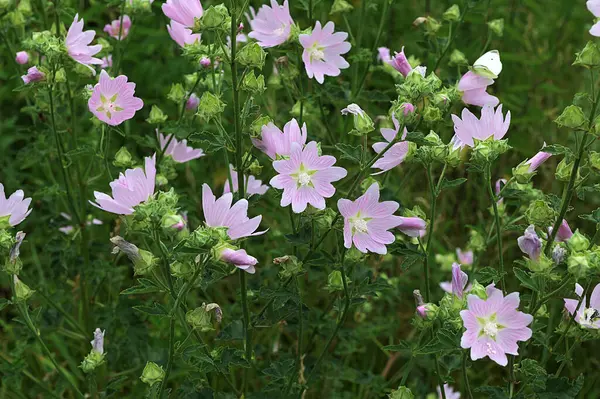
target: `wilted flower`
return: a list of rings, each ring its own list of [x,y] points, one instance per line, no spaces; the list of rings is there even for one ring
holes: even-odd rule
[[[293,119],[284,125],[283,132],[275,125],[271,122],[262,126],[260,139],[252,139],[254,146],[266,154],[272,159],[289,156],[291,153],[291,147],[292,143],[297,143],[301,146],[306,145],[307,135],[306,123],[304,123],[301,130],[296,119]]]
[[[542,245],[542,243],[535,230],[535,225],[529,225],[525,231],[523,236],[521,236],[517,239],[518,245],[522,252],[526,254],[533,260],[538,260],[540,256]]]
[[[372,165],[372,168],[380,169],[380,172],[374,173],[374,175],[383,173],[401,164],[409,153],[410,143],[406,141],[402,141],[397,143],[396,143],[381,157]],[[381,128],[380,130],[382,135],[387,142],[377,142],[372,145],[373,150],[378,154],[386,148],[396,137],[400,128],[400,124],[395,115],[392,115],[392,120],[394,125],[394,129],[388,128]],[[406,137],[407,129],[404,128],[402,140]]]
[[[587,302],[587,297],[584,296],[575,318],[575,321],[583,327],[593,329],[600,329],[600,283],[594,287],[589,303],[589,308]],[[572,315],[574,314],[579,303],[579,299],[573,299],[565,298],[564,300],[567,311]],[[582,286],[576,283],[575,288],[575,292],[578,297],[580,297],[584,294],[584,290]]]
[[[32,66],[27,70],[27,74],[21,76],[22,79],[25,85],[26,84],[37,82],[44,80],[46,76],[45,73],[41,72],[36,66]]]
[[[473,257],[474,255],[472,250],[466,250],[464,251],[460,248],[456,248],[456,254],[458,261],[459,264],[464,265],[469,265],[473,264]]]
[[[487,300],[482,299],[476,295],[467,295],[467,310],[461,310],[460,315],[466,329],[461,338],[461,347],[465,349],[471,348],[471,359],[476,360],[487,356],[501,366],[506,366],[508,362],[506,354],[518,355],[518,341],[525,341],[531,338],[532,332],[527,326],[533,321],[533,316],[517,311],[520,301],[518,292],[511,293],[505,297],[501,290],[495,288],[493,283],[486,287]]]
[[[244,249],[240,249],[236,250],[230,248],[226,248],[221,251],[220,255],[222,260],[226,262],[234,264],[238,268],[245,271],[250,274],[254,274],[256,270],[255,271],[255,266],[258,262],[256,258],[247,254],[247,253]]]
[[[162,9],[165,15],[174,21],[188,28],[192,28],[194,25],[194,19],[202,17],[203,13],[203,9],[199,0],[167,0],[167,2],[162,5]]]
[[[230,193],[225,193],[217,200],[208,184],[203,184],[202,195],[202,203],[206,225],[210,227],[228,227],[227,233],[231,240],[235,240],[244,237],[260,235],[265,233],[265,231],[255,232],[263,218],[259,215],[251,219],[247,217],[248,202],[245,198],[238,201],[232,206],[233,195]]]
[[[427,226],[426,221],[418,217],[400,217],[400,224],[397,226],[400,231],[410,237],[421,237],[425,235]]]
[[[255,194],[263,195],[268,191],[269,187],[268,185],[263,185],[262,180],[256,179],[256,177],[252,175],[248,176],[244,175],[244,179],[245,191],[247,196],[251,196]],[[230,169],[231,182],[233,186],[233,192],[238,192],[238,176],[237,172],[231,164]],[[229,179],[227,179],[225,183],[224,189],[224,193],[227,193],[231,191],[229,183]]]
[[[502,139],[506,134],[510,125],[511,115],[509,110],[504,118],[502,112],[502,105],[499,105],[494,113],[494,107],[487,105],[481,109],[481,118],[479,119],[465,107],[462,112],[462,119],[455,115],[451,115],[454,122],[454,130],[456,135],[462,144],[472,147],[474,146],[474,139],[483,140],[492,137],[496,140]]]
[[[122,18],[122,28],[121,25],[121,18],[116,19],[109,24],[105,25],[104,30],[110,36],[118,40],[122,40],[127,37],[132,24],[130,17],[125,14]]]
[[[299,40],[304,49],[302,57],[309,78],[314,78],[320,83],[324,83],[324,76],[338,76],[341,72],[340,70],[350,67],[348,63],[341,55],[349,52],[351,48],[351,44],[345,41],[349,35],[345,32],[338,32],[334,33],[334,23],[330,21],[322,28],[321,24],[318,20],[311,34],[303,34],[299,35]]]
[[[290,160],[278,160],[273,162],[273,167],[279,174],[271,179],[270,185],[283,191],[280,205],[285,207],[291,204],[293,212],[300,213],[304,211],[309,204],[318,209],[325,209],[325,199],[334,196],[335,188],[331,183],[340,180],[348,174],[344,168],[334,166],[336,158],[328,155],[318,156],[317,142],[311,141],[303,149],[301,145],[295,142],[291,144]]]
[[[134,97],[135,89],[135,83],[129,82],[127,76],[121,75],[115,78],[111,78],[105,70],[101,70],[99,82],[94,87],[92,95],[88,101],[88,108],[98,119],[112,126],[116,126],[129,119],[133,118],[136,112],[143,107],[143,102],[140,98]]]
[[[15,61],[19,64],[22,65],[27,64],[29,61],[29,55],[27,52],[23,51],[20,51],[16,53]]]
[[[89,68],[95,76],[96,72],[90,65],[101,65],[102,61],[100,59],[92,57],[102,50],[102,46],[100,45],[89,46],[95,36],[95,31],[91,30],[83,32],[84,22],[82,18],[80,21],[77,13],[72,23],[68,30],[65,43],[70,57],[77,62]]]
[[[589,11],[596,17],[600,17],[600,0],[590,0],[586,2],[586,5]],[[597,37],[600,37],[600,21],[595,23],[589,31],[590,34]]]
[[[155,165],[155,156],[145,158],[145,169],[141,168],[129,169],[119,175],[119,178],[110,183],[113,197],[100,192],[94,191],[94,194],[96,202],[89,202],[93,205],[105,211],[121,215],[128,215],[134,213],[134,207],[148,200],[154,194],[156,170]]]
[[[171,156],[177,163],[183,163],[202,157],[206,155],[202,149],[195,149],[187,145],[187,140],[184,139],[180,141],[170,135],[165,136],[157,130],[157,134],[159,138],[161,148],[166,156]],[[168,142],[168,147],[166,148]]]
[[[382,254],[387,254],[386,245],[393,243],[395,239],[394,234],[388,231],[388,230],[398,226],[401,222],[401,217],[393,215],[395,211],[399,208],[399,203],[392,201],[379,202],[380,193],[378,183],[373,183],[362,196],[353,201],[346,199],[340,199],[338,202],[338,208],[341,214],[344,218],[344,247],[351,248],[353,244],[360,251],[364,253],[371,252]]]
[[[291,33],[291,28],[294,22],[291,17],[289,9],[288,0],[284,0],[283,5],[280,6],[276,0],[271,0],[271,8],[267,5],[263,5],[255,16],[250,22],[252,30],[248,36],[257,40],[260,47],[273,47],[282,44],[287,41]]]
[[[167,25],[167,29],[171,37],[178,45],[182,47],[199,42],[201,39],[201,35],[192,33],[191,29],[173,20]]]
[[[354,103],[352,103],[345,108],[341,110],[341,115],[346,115],[350,114],[353,115],[354,129],[349,133],[359,135],[364,135],[374,130],[374,124],[372,120],[368,115],[361,107]]]
[[[23,190],[18,190],[8,197],[8,199],[6,198],[3,184],[0,182],[0,228],[7,223],[11,226],[15,226],[19,224],[30,214],[32,210],[28,208],[31,202],[31,198],[24,198],[24,194]]]
[[[487,87],[494,83],[493,79],[478,75],[472,71],[469,71],[463,75],[459,81],[457,89],[462,92],[462,99],[464,103],[483,107],[487,105],[494,107],[498,105],[499,101],[497,97],[491,95],[486,92]]]

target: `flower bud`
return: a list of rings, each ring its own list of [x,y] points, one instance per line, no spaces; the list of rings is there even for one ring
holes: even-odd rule
[[[229,27],[231,23],[231,19],[228,11],[224,4],[219,4],[217,5],[208,7],[204,12],[201,18],[195,20],[194,31],[203,31],[201,30],[215,31],[219,30],[224,31],[228,31]]]
[[[328,15],[332,15],[338,13],[347,13],[353,10],[354,7],[347,1],[345,0],[334,0],[334,2]]]
[[[557,234],[555,238],[555,241],[560,242],[564,242],[570,239],[573,235],[573,233],[568,223],[564,218],[563,220],[560,226],[559,226]],[[549,230],[550,234],[552,232],[552,228],[550,228]]]
[[[589,239],[584,235],[577,230],[566,242],[570,250],[574,252],[582,252],[588,250],[590,243]]]
[[[590,165],[596,172],[600,172],[600,153],[599,153],[595,151],[590,151],[588,154],[588,160]]]
[[[395,54],[391,59],[392,60],[388,63],[398,71],[406,78],[413,69],[406,56],[404,52],[404,47],[402,47],[401,52]]]
[[[261,73],[256,77],[253,70],[246,74],[242,82],[241,88],[246,91],[254,95],[259,95],[263,93],[266,89],[265,84],[264,77]]]
[[[328,280],[327,289],[329,292],[342,291],[343,291],[344,287],[342,278],[342,274],[340,270],[336,270],[331,272],[328,276]],[[345,282],[348,282],[347,278]]]
[[[353,103],[348,105],[347,107],[341,110],[342,115],[352,114],[353,116],[354,129],[349,133],[358,136],[363,136],[369,133],[375,129],[374,124],[372,120],[364,110],[358,105]]]
[[[576,53],[576,59],[572,65],[577,65],[582,66],[589,69],[597,67],[600,65],[600,49],[596,43],[589,41],[586,45],[581,52]]]
[[[261,70],[265,64],[266,53],[259,44],[255,42],[252,42],[247,44],[237,53],[236,57],[236,61],[241,65],[246,67],[255,68]]]
[[[87,374],[93,372],[96,368],[104,363],[105,359],[105,355],[96,351],[92,349],[89,354],[85,357],[80,366],[83,372]]]
[[[206,57],[202,57],[199,62],[202,67],[205,68],[209,68],[212,64],[212,62],[210,58]]]
[[[168,99],[174,102],[179,105],[180,104],[186,99],[187,95],[186,91],[181,83],[177,83],[172,85],[170,91],[167,96]],[[154,106],[153,105],[152,110],[154,110]],[[159,111],[161,109],[157,107]],[[162,110],[161,113],[162,115]]]
[[[94,337],[92,341],[89,342],[92,344],[92,350],[97,352],[101,354],[104,354],[104,341],[105,331],[103,331],[99,328],[96,328],[94,332]]]
[[[503,36],[504,24],[504,20],[505,19],[501,18],[500,19],[496,19],[488,22],[488,27],[496,36],[501,37]]]
[[[430,320],[428,321],[434,320],[436,316],[438,311],[438,306],[434,304],[430,303],[427,303],[416,307],[416,312],[417,316],[425,320]]]
[[[476,230],[471,230],[470,232],[470,236],[468,244],[468,248],[469,248],[476,252],[480,252],[486,249],[486,239]]]
[[[454,4],[444,12],[443,17],[444,20],[447,21],[455,22],[459,20],[460,18],[460,9],[458,5]]]
[[[170,269],[171,275],[177,278],[181,278],[186,279],[190,278],[194,274],[194,270],[190,262],[184,262],[176,261],[170,264]]]
[[[534,200],[529,206],[525,214],[527,219],[529,223],[544,229],[548,226],[552,224],[556,216],[556,212],[552,209],[548,203],[543,200]]]
[[[27,64],[29,62],[29,58],[30,58],[28,53],[24,51],[20,51],[16,53],[16,55],[15,60],[18,64],[23,65]]]
[[[389,399],[414,399],[414,395],[412,393],[410,389],[404,386],[401,386],[397,389],[392,391],[388,396]]]
[[[187,101],[186,102],[186,110],[191,111],[196,111],[198,107],[199,103],[199,99],[197,95],[195,93],[191,93]]]
[[[117,152],[113,161],[113,165],[117,167],[124,168],[128,168],[132,167],[134,163],[131,155],[127,148],[123,146]]]
[[[222,313],[221,309],[218,304],[213,303],[206,305],[204,302],[201,306],[187,312],[186,315],[186,320],[190,326],[194,329],[199,331],[204,332],[214,331],[213,325],[212,314],[214,309],[215,320],[217,323],[221,323]]]
[[[535,171],[530,173],[530,168],[526,161],[523,161],[517,166],[512,169],[513,176],[518,183],[523,184],[527,184],[535,174]]]
[[[437,107],[429,105],[427,105],[424,110],[423,113],[423,118],[425,122],[432,123],[442,120],[443,114],[442,116],[442,111]]]
[[[536,272],[543,272],[549,270],[553,265],[553,261],[546,256],[543,252],[537,259],[532,259],[534,258],[527,259],[527,266],[531,271]]]
[[[261,115],[258,117],[251,123],[250,128],[251,137],[255,138],[259,138],[261,137],[262,127],[267,125],[272,122],[272,120],[269,116],[265,115]]]
[[[460,51],[456,49],[450,54],[449,63],[452,66],[468,65],[468,61],[465,55]]]
[[[165,232],[170,235],[175,234],[182,231],[186,228],[187,222],[185,218],[181,215],[177,214],[167,214],[163,216],[161,222],[161,226]]]
[[[11,249],[14,244],[15,240],[11,233],[4,229],[12,227],[8,224],[10,215],[0,218],[0,254]]]
[[[397,228],[403,233],[411,237],[423,237],[426,233],[427,225],[426,221],[419,217],[400,217],[400,223]]]
[[[14,283],[14,298],[15,302],[23,302],[28,300],[36,291],[31,289],[15,275],[17,274],[13,275]]]
[[[256,258],[250,255],[243,249],[237,249],[227,244],[223,244],[213,248],[213,257],[227,263],[231,263],[236,267],[250,274],[255,274],[256,270],[255,267],[258,262]]]
[[[197,114],[200,119],[207,122],[215,117],[219,115],[224,111],[226,104],[222,102],[220,98],[208,91],[205,91],[200,99],[200,101]]]
[[[42,71],[39,70],[36,66],[32,66],[27,70],[27,74],[21,76],[22,79],[25,85],[26,84],[34,83],[42,81],[46,79],[46,74]]]
[[[425,22],[424,21],[425,30],[428,34],[433,35],[441,28],[441,23],[435,19],[429,16],[427,16]]]
[[[276,258],[272,261],[276,265],[278,265],[282,268],[279,272],[279,277],[282,279],[286,279],[293,276],[303,273],[304,271],[302,262],[298,260],[298,258],[292,255],[284,255],[286,256]]]
[[[580,279],[584,278],[588,275],[590,270],[590,266],[588,257],[588,253],[573,253],[568,257],[567,264],[567,269],[569,274],[573,275],[576,279]]]
[[[26,235],[24,232],[19,231],[16,235],[14,240],[10,240],[13,243],[10,249],[8,258],[6,260],[3,270],[9,274],[18,275],[22,267],[22,263],[19,257],[20,253],[20,247]]]
[[[144,368],[142,374],[140,378],[143,382],[151,386],[164,380],[165,372],[162,367],[153,362],[148,361]]]
[[[558,181],[568,182],[570,179],[574,164],[574,160],[568,160],[568,157],[564,157],[558,164],[555,172],[555,176]]]
[[[579,106],[573,105],[569,105],[564,109],[562,113],[554,122],[560,127],[565,127],[575,129],[582,127],[588,121],[583,111]]]
[[[535,230],[535,225],[529,225],[525,231],[523,236],[521,236],[517,239],[518,245],[521,251],[529,256],[529,258],[535,261],[539,259],[542,247],[542,243]]]
[[[487,300],[488,297],[487,294],[485,287],[479,283],[475,280],[472,284],[469,294],[471,294],[475,295],[484,300]]]
[[[145,250],[141,250],[133,244],[126,241],[121,236],[116,236],[110,239],[110,240],[115,246],[113,253],[123,252],[133,263],[134,267],[134,275],[145,275],[150,273],[157,263],[157,260],[151,252]]]

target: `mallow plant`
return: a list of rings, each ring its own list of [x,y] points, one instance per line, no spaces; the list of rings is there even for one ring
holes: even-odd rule
[[[36,0],[0,1],[1,69],[0,175],[1,397],[103,398],[107,397],[192,398],[568,398],[597,396],[595,354],[600,326],[600,210],[598,206],[600,154],[594,150],[600,129],[598,101],[599,34],[600,0],[570,4],[559,25],[540,6],[511,1],[426,1],[420,4],[387,0],[286,1],[115,0],[108,3]],[[538,57],[525,58],[514,42],[535,35],[534,52],[546,34],[551,45]],[[543,26],[560,26],[557,35]]]

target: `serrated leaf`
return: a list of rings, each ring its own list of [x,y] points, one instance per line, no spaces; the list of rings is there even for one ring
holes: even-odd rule
[[[574,155],[571,149],[565,146],[557,144],[554,144],[543,147],[543,151],[549,153],[553,155],[559,155],[563,154],[570,155]]]
[[[346,159],[358,164],[362,164],[362,151],[360,146],[353,146],[349,144],[339,143],[335,145],[336,149],[341,152],[341,159]]]
[[[141,278],[138,281],[140,284],[126,289],[121,292],[120,295],[136,295],[150,293],[163,291],[159,288],[161,287],[156,286],[152,280]]]
[[[536,292],[541,290],[540,289],[539,284],[536,279],[532,277],[525,271],[519,268],[514,267],[513,270],[514,273],[521,283],[522,286]]]
[[[447,180],[445,177],[440,187],[440,190],[457,187],[465,183],[468,180],[465,178],[460,178],[452,180]]]
[[[579,218],[598,224],[600,223],[600,208],[599,208],[595,210],[590,214],[582,215],[579,216]]]
[[[146,306],[142,305],[138,306],[133,306],[134,309],[145,314],[153,316],[158,316],[165,317],[169,314],[167,310],[161,304],[155,303],[154,302],[153,306]]]
[[[490,267],[484,267],[477,270],[474,276],[475,280],[482,284],[487,284],[487,283],[500,281],[502,279],[502,275],[497,269]]]

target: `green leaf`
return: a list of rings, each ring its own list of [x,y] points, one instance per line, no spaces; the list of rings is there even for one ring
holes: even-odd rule
[[[138,281],[140,284],[126,289],[121,292],[120,295],[136,295],[163,291],[151,280],[144,278],[140,278]]]
[[[521,380],[521,384],[525,384],[524,385],[527,390],[531,389],[537,391],[546,389],[546,385],[547,373],[543,367],[539,365],[537,361],[532,359],[524,359],[515,367],[515,371],[520,375]]]
[[[168,316],[168,311],[162,305],[155,302],[152,306],[146,306],[142,305],[138,306],[133,306],[134,309],[145,314],[153,316],[160,316],[164,317]]]
[[[360,146],[353,146],[349,144],[339,143],[334,146],[342,153],[340,158],[349,160],[355,163],[360,164],[362,163],[362,151]]]
[[[408,141],[413,142],[419,145],[421,145],[430,146],[431,144],[429,141],[425,140],[424,136],[422,132],[414,131],[416,132],[409,132],[406,134],[405,141]]]
[[[441,185],[440,190],[440,191],[445,189],[457,187],[461,185],[467,181],[467,179],[465,178],[460,178],[452,180],[448,180],[444,178]]]
[[[579,217],[584,220],[585,220],[598,224],[600,224],[600,208],[594,210],[591,214],[581,215]]]
[[[561,154],[570,155],[574,155],[572,150],[569,148],[565,146],[557,144],[554,144],[543,147],[543,151],[549,153],[553,155],[563,155]]]
[[[476,397],[484,397],[488,399],[505,399],[509,397],[508,394],[504,388],[491,386],[481,386],[483,387],[474,388],[474,391],[485,395],[475,396]]]
[[[497,269],[490,267],[485,267],[478,269],[473,278],[479,282],[479,283],[484,284],[500,281],[502,279],[502,275]]]
[[[407,341],[400,341],[400,343],[396,345],[389,345],[384,347],[383,349],[384,349],[391,352],[402,352],[409,353],[412,351],[411,344]]]
[[[0,310],[4,309],[7,306],[11,303],[8,299],[4,298],[0,298]]]
[[[530,276],[530,274],[523,270],[515,267],[513,271],[515,275],[520,281],[522,286],[536,292],[540,291],[539,282],[534,278]]]

